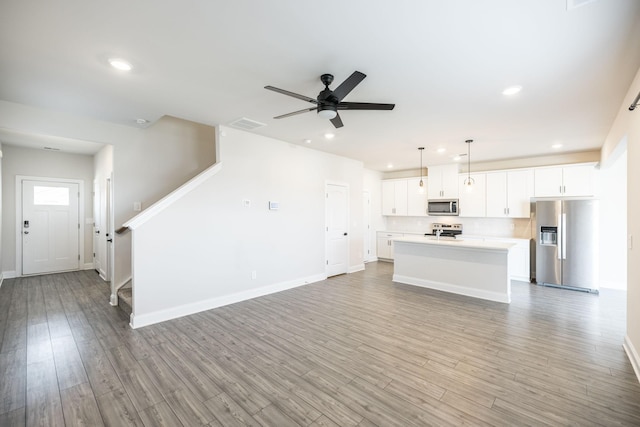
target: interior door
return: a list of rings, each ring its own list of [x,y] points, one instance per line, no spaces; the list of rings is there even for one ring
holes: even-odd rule
[[[366,190],[363,193],[363,211],[364,215],[363,226],[364,230],[363,249],[363,258],[364,262],[369,262],[371,255],[371,226],[370,224],[371,220],[370,197],[370,192]]]
[[[94,268],[102,277],[102,272],[101,253],[102,249],[100,235],[101,237],[102,227],[101,192],[98,180],[94,180],[93,201],[93,219],[94,223],[93,230],[93,256]]]
[[[326,228],[327,252],[326,256],[327,274],[328,277],[346,273],[348,264],[348,208],[347,199],[348,191],[346,186],[327,184],[326,189]]]
[[[26,275],[31,274],[40,274],[79,269],[79,185],[75,183],[27,180],[22,180],[22,273]]]

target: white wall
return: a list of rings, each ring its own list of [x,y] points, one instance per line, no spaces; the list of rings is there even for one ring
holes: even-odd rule
[[[627,333],[624,346],[634,367],[636,374],[640,380],[640,357],[638,351],[640,351],[640,170],[638,166],[640,162],[640,107],[633,111],[628,110],[629,106],[640,91],[640,69],[634,79],[620,107],[618,114],[602,148],[602,163],[607,162],[611,156],[615,156],[618,145],[626,141],[627,147],[627,238],[633,241],[633,246],[627,246]]]
[[[91,193],[93,177],[93,160],[91,156],[17,147],[5,144],[2,149],[3,153],[2,184],[3,213],[2,220],[2,245],[3,249],[2,272],[15,274],[16,268],[16,256],[15,252],[16,244],[16,197],[15,193],[16,175],[21,175],[82,180],[84,184],[84,206],[85,218],[80,218],[84,241],[84,257],[85,263],[92,263],[92,201]],[[91,220],[91,223],[87,224],[87,220]]]
[[[2,181],[3,183],[2,174],[2,170],[3,156],[2,145],[0,142],[0,287],[4,278],[2,264],[3,266],[3,257],[4,249],[3,251],[4,246],[2,242],[2,225],[3,215],[2,192]]]
[[[219,147],[222,170],[199,187],[134,231],[134,327],[213,307],[225,303],[325,278],[325,186],[327,182],[347,184],[349,188],[350,225],[349,230],[349,270],[363,269],[362,191],[363,187],[363,163],[222,126]],[[280,210],[268,210],[268,201],[280,202]],[[243,207],[243,200],[250,200],[251,207]],[[256,271],[256,279],[252,279],[252,271]]]
[[[620,153],[601,166],[599,173],[600,199],[600,288],[627,289],[627,247],[626,243],[627,227],[627,153],[625,144],[619,144]]]
[[[367,169],[363,169],[363,190],[369,191],[370,197],[370,213],[371,227],[369,231],[369,235],[371,244],[371,252],[369,259],[377,260],[376,231],[386,229],[385,221],[382,215],[382,189],[381,191],[383,173],[381,172]]]
[[[215,162],[215,128],[181,119],[165,116],[148,128],[138,132],[137,137],[114,146],[113,160],[114,170],[114,221],[116,230],[125,222],[139,213],[133,210],[134,202],[140,202],[143,210],[148,207],[211,165]],[[131,237],[129,233],[115,236],[115,273],[114,282],[118,285],[128,280],[131,273]],[[158,245],[163,242],[161,234],[155,238]]]

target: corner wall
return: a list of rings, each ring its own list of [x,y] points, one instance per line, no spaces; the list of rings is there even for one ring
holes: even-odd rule
[[[332,155],[238,130],[220,127],[219,151],[222,170],[134,231],[134,309],[133,326],[138,327],[268,293],[274,292],[325,278],[325,184],[330,183],[343,183],[349,186],[349,272],[363,267],[362,195],[363,185],[363,167],[361,162]],[[279,201],[279,210],[268,210],[268,201]],[[164,237],[159,241],[156,236],[164,230]]]

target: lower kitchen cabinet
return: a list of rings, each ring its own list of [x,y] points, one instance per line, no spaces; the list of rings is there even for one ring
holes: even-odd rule
[[[383,232],[377,232],[377,255],[378,259],[389,260],[394,260],[394,248],[393,239],[403,237],[404,235],[403,233]]]

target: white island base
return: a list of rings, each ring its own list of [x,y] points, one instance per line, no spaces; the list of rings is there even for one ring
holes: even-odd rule
[[[424,287],[504,303],[511,303],[511,294],[509,267],[509,251],[514,244],[501,242],[457,241],[436,240],[426,237],[405,237],[394,240],[395,252],[393,281],[400,283]]]

